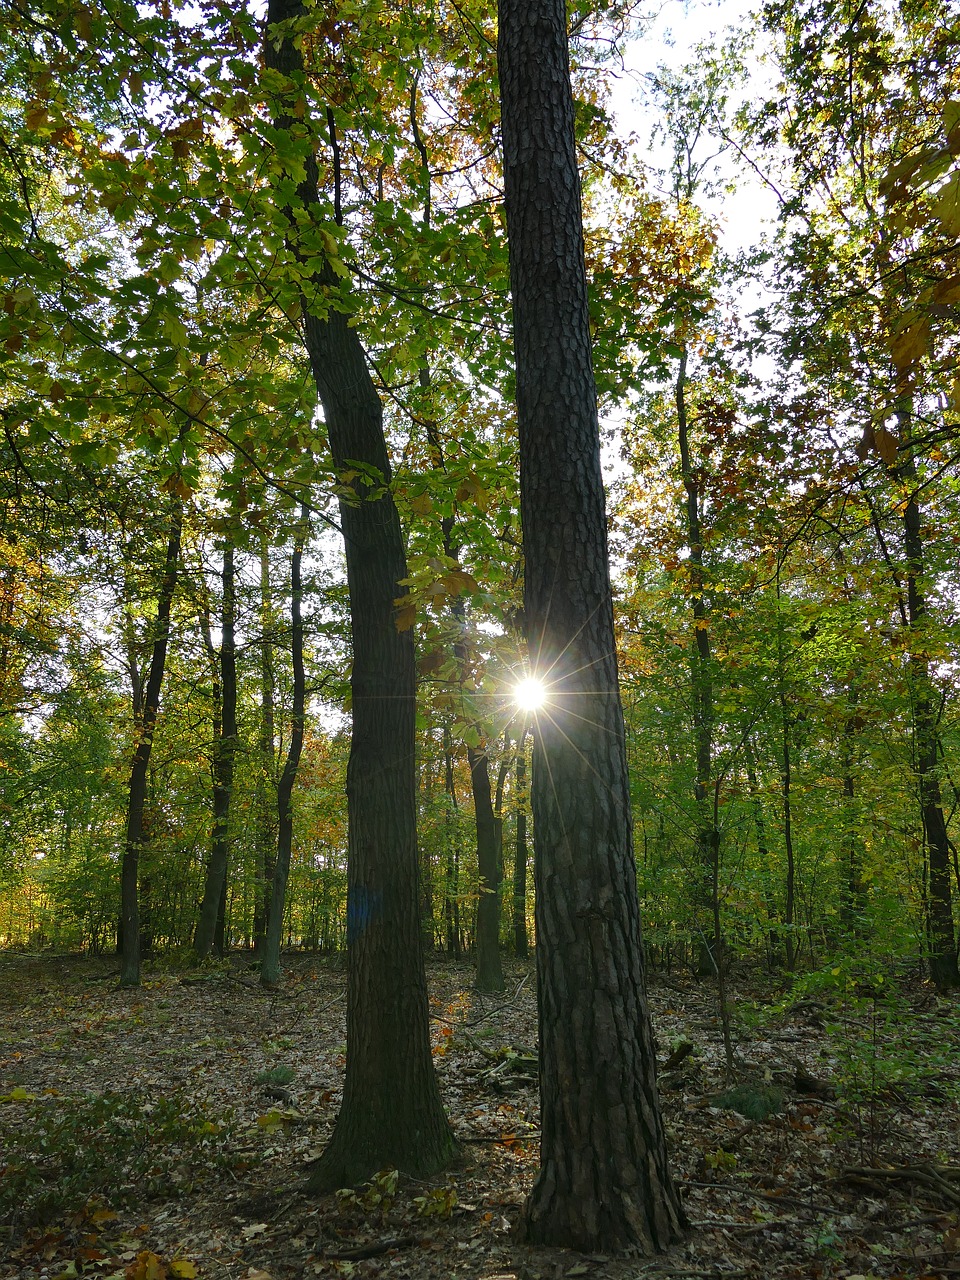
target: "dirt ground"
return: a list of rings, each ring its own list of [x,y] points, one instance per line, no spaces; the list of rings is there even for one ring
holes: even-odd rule
[[[288,1280],[293,1277],[395,1277],[400,1280],[553,1280],[561,1278],[724,1277],[960,1277],[960,1008],[915,978],[905,980],[893,1012],[871,991],[773,1001],[756,978],[732,979],[736,1076],[726,1075],[714,987],[683,976],[651,975],[650,995],[661,1064],[661,1093],[674,1170],[692,1228],[686,1240],[660,1258],[593,1256],[523,1248],[513,1243],[511,1229],[537,1169],[538,1098],[528,1059],[537,1039],[533,964],[507,963],[507,992],[498,998],[474,993],[470,965],[435,962],[429,966],[435,1059],[447,1112],[467,1155],[462,1165],[427,1184],[384,1177],[354,1194],[310,1199],[303,1191],[304,1176],[324,1145],[339,1105],[344,1053],[345,974],[337,959],[287,957],[282,990],[265,994],[243,957],[205,975],[156,967],[138,991],[118,990],[113,961],[0,954],[0,1125],[6,1126],[8,1151],[0,1150],[0,1184],[16,1175],[18,1114],[80,1096],[118,1092],[149,1111],[157,1099],[181,1099],[230,1125],[217,1166],[174,1172],[165,1191],[114,1204],[108,1187],[39,1226],[22,1207],[0,1225],[0,1280],[72,1280],[79,1276],[137,1280]]]

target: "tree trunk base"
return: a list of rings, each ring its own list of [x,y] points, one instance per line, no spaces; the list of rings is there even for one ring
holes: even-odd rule
[[[583,1253],[635,1253],[650,1256],[663,1252],[681,1239],[688,1224],[679,1202],[660,1188],[653,1190],[647,1187],[641,1169],[620,1170],[620,1178],[614,1176],[618,1171],[598,1166],[584,1166],[584,1179],[593,1184],[588,1192],[578,1185],[560,1187],[555,1171],[548,1166],[542,1168],[524,1207],[515,1235],[519,1243],[535,1246],[571,1248]]]
[[[384,1169],[398,1169],[401,1173],[420,1178],[430,1177],[446,1169],[460,1157],[461,1151],[442,1111],[427,1122],[427,1117],[418,1116],[419,1127],[404,1127],[404,1132],[391,1134],[369,1114],[360,1117],[357,1123],[342,1123],[339,1119],[327,1148],[308,1176],[307,1191],[313,1194],[327,1194],[342,1188],[356,1186]]]

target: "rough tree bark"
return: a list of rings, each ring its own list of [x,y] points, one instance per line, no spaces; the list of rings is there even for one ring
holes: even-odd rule
[[[519,1234],[527,1242],[605,1252],[631,1247],[649,1253],[667,1247],[679,1234],[685,1219],[670,1179],[655,1080],[655,1058],[645,992],[623,723],[617,674],[595,386],[592,369],[580,198],[563,0],[500,0],[498,41],[507,220],[515,333],[527,630],[532,666],[548,687],[548,701],[535,720],[532,784],[542,1120],[540,1173],[522,1214]]]
[[[340,501],[351,611],[353,732],[347,779],[348,819],[348,963],[347,1056],[343,1100],[333,1135],[309,1182],[317,1192],[354,1183],[387,1166],[422,1176],[440,1170],[458,1149],[442,1108],[429,1043],[428,1005],[419,916],[415,741],[416,678],[412,630],[397,630],[395,603],[407,573],[400,521],[390,487],[391,472],[383,431],[382,408],[358,334],[332,302],[339,296],[339,280],[328,263],[312,258],[302,300],[305,343],[323,411],[333,463],[344,475],[354,474],[352,495]],[[266,68],[286,76],[293,88],[279,100],[273,127],[295,137],[310,123],[304,108],[304,65],[296,27],[308,10],[297,0],[270,0],[264,54]],[[315,156],[307,153],[296,199],[301,216],[322,221]],[[290,245],[298,256],[301,233],[294,209],[287,209]]]

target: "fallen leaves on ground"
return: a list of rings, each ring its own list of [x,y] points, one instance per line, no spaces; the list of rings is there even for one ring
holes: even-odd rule
[[[761,1277],[779,1280],[845,1280],[960,1276],[960,1219],[955,1194],[960,1185],[960,1111],[956,1076],[940,1065],[915,1069],[907,1086],[877,1075],[884,1049],[862,1015],[806,999],[763,1010],[762,982],[748,974],[734,983],[737,1080],[725,1073],[714,988],[686,977],[651,975],[650,999],[660,1052],[662,1103],[674,1169],[694,1231],[668,1255],[651,1261],[533,1250],[514,1245],[510,1232],[536,1171],[540,1111],[530,1063],[536,1059],[536,1007],[532,964],[507,963],[508,989],[502,997],[477,994],[470,965],[436,961],[429,966],[435,1061],[448,1114],[466,1153],[463,1165],[425,1184],[385,1175],[349,1195],[307,1198],[302,1177],[323,1149],[339,1106],[345,1048],[345,972],[339,958],[287,957],[282,988],[264,993],[243,958],[199,976],[155,969],[139,991],[117,990],[110,961],[0,954],[0,1109],[121,1092],[145,1113],[159,1099],[188,1098],[198,1143],[222,1124],[228,1150],[218,1167],[197,1171],[194,1151],[172,1162],[165,1193],[119,1207],[95,1196],[42,1225],[12,1222],[0,1226],[0,1280],[290,1280],[294,1277],[395,1277],[399,1280],[521,1280]],[[912,1021],[946,1062],[957,1035],[956,1007],[916,981],[910,993]]]

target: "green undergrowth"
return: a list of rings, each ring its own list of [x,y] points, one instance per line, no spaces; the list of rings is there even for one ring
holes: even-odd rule
[[[816,1017],[831,1047],[830,1078],[841,1102],[858,1108],[875,1099],[897,1102],[924,1096],[931,1099],[960,1096],[960,1080],[955,1069],[960,1056],[960,1000],[955,996],[939,996],[929,984],[919,985],[903,964],[864,957],[841,957],[817,970],[798,975],[784,995],[775,1004],[751,1010],[748,1018],[756,1029],[799,1015]]]
[[[115,1093],[68,1096],[50,1092],[38,1097],[21,1088],[0,1096],[0,1224],[13,1236],[31,1227],[42,1225],[97,1198],[115,1208],[145,1199],[173,1197],[190,1192],[204,1175],[231,1165],[228,1146],[234,1130],[231,1118],[213,1120],[199,1106],[181,1098],[140,1099]]]
[[[782,1112],[784,1108],[784,1095],[782,1090],[772,1085],[748,1084],[740,1084],[711,1099],[712,1104],[720,1109],[734,1111],[748,1119],[761,1122],[773,1115]]]

